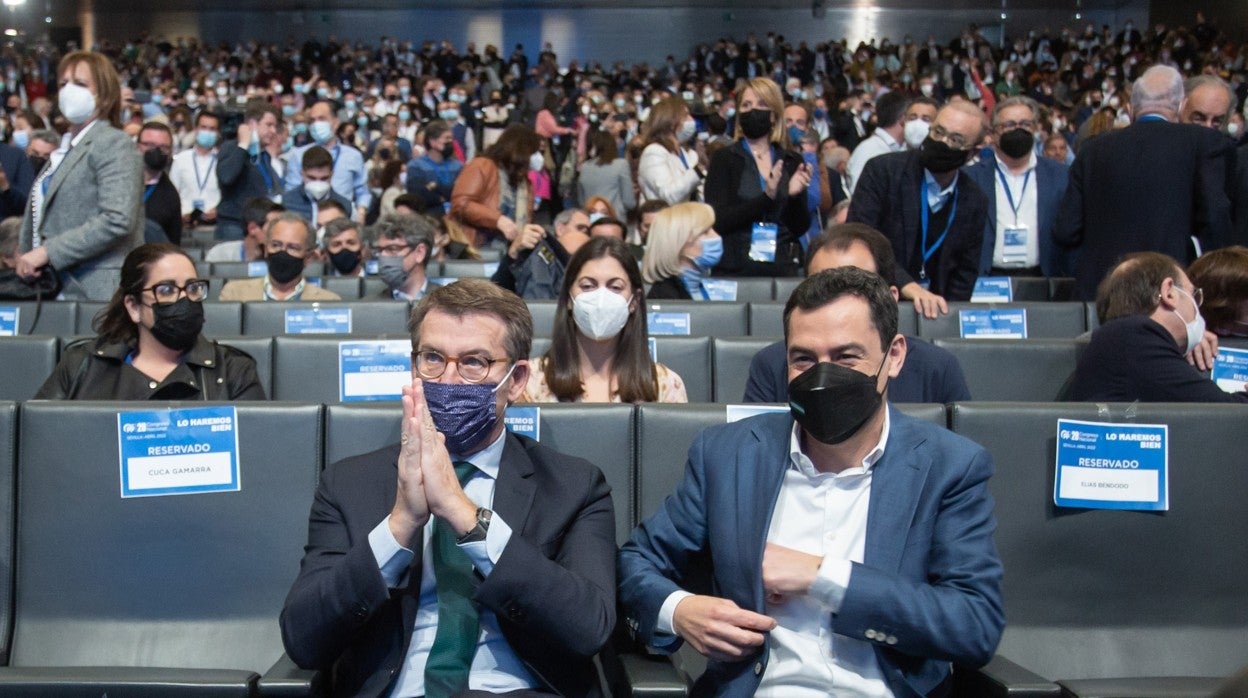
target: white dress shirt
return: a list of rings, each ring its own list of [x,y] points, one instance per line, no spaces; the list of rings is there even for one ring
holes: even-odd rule
[[[871,159],[879,155],[891,152],[899,152],[904,149],[904,144],[899,142],[881,128],[876,128],[869,137],[860,142],[851,155],[847,170],[850,181],[851,192],[856,185],[867,162]]]
[[[859,466],[839,473],[821,473],[801,450],[801,429],[795,424],[790,437],[790,459],[768,530],[767,541],[823,558],[815,580],[806,596],[789,597],[779,604],[766,603],[765,613],[778,622],[770,634],[768,663],[755,696],[765,698],[822,698],[830,695],[892,698],[893,694],[886,683],[872,643],[832,632],[832,616],[839,611],[852,576],[852,562],[863,563],[873,467],[883,455],[892,424],[886,408],[880,439]],[[656,631],[672,634],[675,606],[690,593],[682,590],[671,593],[660,609]]]
[[[1012,173],[994,156],[994,183],[996,214],[993,266],[1001,268],[1022,268],[1040,266],[1038,239],[1038,203],[1036,173],[1036,154],[1032,152],[1024,172],[1016,175]],[[1004,255],[1005,229],[1024,226],[1027,230],[1026,259],[1006,261]],[[1009,196],[1005,193],[1008,185]]]
[[[191,148],[174,155],[170,169],[169,177],[178,192],[181,204],[181,214],[186,215],[194,211],[194,202],[202,202],[201,211],[209,211],[217,208],[221,200],[221,196],[216,169],[218,152],[215,148],[205,154],[200,154],[198,148]]]
[[[436,634],[438,619],[437,591],[430,543],[432,526],[427,524],[422,530],[423,540],[419,604],[408,652],[391,697],[424,696],[424,670]],[[471,668],[468,688],[498,693],[536,687],[537,683],[503,636],[495,614],[482,608],[478,646]],[[369,533],[369,543],[388,588],[399,588],[403,583],[414,553],[397,542],[390,530],[388,515]],[[464,486],[465,494],[479,506],[492,509],[494,492],[507,432],[484,449],[467,458],[477,469]],[[510,539],[513,530],[495,511],[484,541],[464,543],[459,546],[482,576],[488,577]]]

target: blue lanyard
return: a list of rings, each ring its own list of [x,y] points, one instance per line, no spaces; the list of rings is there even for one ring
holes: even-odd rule
[[[931,247],[927,245],[930,213],[930,208],[926,200],[926,191],[921,192],[924,199],[921,209],[922,255],[922,266],[920,270],[920,278],[926,278],[925,268],[928,261],[941,246],[947,237],[955,218],[958,199],[956,187],[953,194],[949,219],[943,232]]]
[[[256,166],[265,182],[266,186],[266,191],[273,191],[273,180],[265,164],[264,159],[267,154],[263,152],[255,157]]]
[[[144,202],[146,203],[156,188],[157,184],[153,183],[146,186],[143,198]]]
[[[1017,226],[1018,220],[1018,213],[1023,202],[1030,175],[1032,171],[1028,170],[1025,174],[1023,184],[1020,193],[1019,202],[1015,204],[1011,191],[1004,172],[998,163],[996,168],[999,179],[1002,185],[1009,204],[1014,214],[1014,221]]]
[[[202,195],[207,184],[209,178],[214,170],[217,157],[215,152],[211,159],[210,164],[205,175],[201,180],[199,173],[198,162],[193,152],[192,154],[192,161],[194,169],[196,182],[198,187],[198,192]]]
[[[682,148],[678,146],[677,150],[677,154],[685,169],[689,169],[686,157]]]

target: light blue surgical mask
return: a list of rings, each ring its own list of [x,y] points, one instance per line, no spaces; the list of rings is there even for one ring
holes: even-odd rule
[[[702,269],[710,269],[717,265],[721,259],[723,251],[722,238],[715,237],[713,238],[704,238],[701,242],[701,251],[699,255],[693,259],[693,262]]]
[[[214,131],[203,129],[197,130],[195,139],[198,146],[204,148],[211,148],[215,146],[217,142],[218,134]]]
[[[313,138],[319,145],[323,145],[329,142],[333,137],[333,129],[329,122],[325,121],[313,121],[310,127],[310,133]]]

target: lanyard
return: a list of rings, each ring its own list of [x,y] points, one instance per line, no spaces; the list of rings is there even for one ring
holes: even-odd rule
[[[922,266],[920,270],[920,278],[926,278],[925,268],[928,261],[941,246],[945,240],[955,219],[958,199],[957,188],[953,193],[950,215],[944,230],[939,237],[931,247],[927,245],[930,213],[930,207],[926,200],[926,192],[923,192],[924,201],[921,210],[922,254]]]
[[[268,154],[267,152],[263,152],[255,157],[256,166],[265,182],[266,186],[266,191],[273,191],[273,179],[265,163],[265,159]]]
[[[217,154],[213,153],[210,163],[203,178],[201,180],[198,165],[198,160],[195,153],[192,153],[192,161],[194,169],[196,182],[198,187],[198,192],[202,195],[212,173],[215,169],[215,165],[217,158]]]
[[[332,162],[335,167],[340,154],[341,145],[335,145],[332,150]]]
[[[146,203],[156,188],[157,184],[153,183],[146,186],[143,198],[144,202]]]
[[[677,150],[677,154],[683,166],[687,171],[689,168],[685,154],[682,148],[678,146]]]
[[[1009,185],[1004,172],[998,163],[996,168],[999,180],[1002,185],[1009,204],[1013,212],[1015,225],[1018,225],[1018,213],[1023,203],[1025,193],[1032,170],[1028,170],[1025,174],[1020,192],[1019,201],[1015,204]]]

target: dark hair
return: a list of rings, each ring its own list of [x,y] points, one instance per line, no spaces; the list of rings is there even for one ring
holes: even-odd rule
[[[824,249],[845,253],[856,242],[860,242],[867,247],[871,254],[876,267],[876,273],[880,275],[889,286],[897,286],[895,255],[890,241],[881,233],[867,224],[859,223],[832,224],[814,241],[810,245],[805,264],[807,272],[816,253]]]
[[[333,157],[325,148],[318,145],[313,145],[306,150],[302,156],[301,165],[303,170],[316,169],[326,167],[332,168],[334,165]]]
[[[592,154],[596,156],[596,161],[598,165],[603,166],[608,165],[616,159],[618,155],[618,144],[615,137],[606,131],[598,130],[590,134],[589,143]]]
[[[424,201],[419,197],[410,193],[406,193],[398,195],[394,200],[394,207],[404,206],[416,212],[424,212],[426,208]]]
[[[451,130],[450,126],[442,119],[434,119],[427,123],[423,130],[423,145],[427,150],[430,146],[430,142]]]
[[[866,301],[870,307],[871,321],[879,334],[882,350],[887,350],[898,330],[898,306],[883,278],[877,274],[853,267],[841,267],[827,270],[806,278],[792,293],[785,306],[783,318],[786,343],[789,335],[790,318],[794,310],[811,311],[822,307],[847,294],[859,297]]]
[[[1160,287],[1166,278],[1177,278],[1183,271],[1173,258],[1157,252],[1137,252],[1125,256],[1106,276],[1099,284],[1096,296],[1096,304],[1098,319],[1102,324],[1111,320],[1132,315],[1149,315],[1155,310],[1159,302]]]
[[[264,197],[252,197],[245,201],[242,210],[242,217],[244,224],[253,223],[262,227],[266,225],[268,214],[275,211],[285,211],[285,208],[280,204],[275,203],[269,199]]]
[[[557,302],[551,345],[545,356],[544,373],[549,390],[561,401],[576,401],[584,395],[580,372],[578,341],[579,334],[572,311],[571,290],[585,264],[592,260],[610,257],[621,265],[632,287],[635,306],[619,335],[612,366],[621,403],[654,402],[658,396],[657,373],[649,353],[645,298],[643,282],[635,260],[626,244],[615,238],[597,237],[582,245],[569,261]]]
[[[194,260],[182,247],[168,243],[148,243],[133,249],[125,257],[120,273],[120,283],[106,306],[93,318],[93,325],[102,341],[109,343],[121,343],[134,346],[138,338],[138,330],[125,305],[125,297],[139,295],[145,285],[150,268],[162,258],[172,255],[184,256],[194,267]]]
[[[512,124],[503,131],[498,140],[485,151],[484,156],[493,161],[507,176],[511,186],[520,187],[526,182],[529,168],[529,159],[533,153],[538,152],[542,145],[542,138],[530,127],[523,124]]]
[[[248,100],[245,106],[244,115],[245,120],[250,121],[260,121],[266,113],[274,115],[275,119],[280,122],[283,118],[280,109],[272,103],[261,98],[255,98]]]
[[[910,102],[909,98],[900,91],[891,91],[879,97],[876,103],[877,123],[882,127],[890,127],[896,125],[903,117]]]
[[[381,171],[378,181],[379,186],[384,190],[389,188],[397,182],[405,166],[403,162],[399,160],[392,160],[386,162]]]
[[[339,201],[331,197],[319,202],[318,203],[318,212],[329,209],[339,211],[345,216],[349,215],[347,208]]]
[[[669,205],[665,200],[659,199],[650,199],[640,205],[636,210],[638,221],[643,216],[650,213],[657,213],[665,208]]]
[[[361,224],[347,217],[342,217],[328,222],[324,227],[324,234],[322,240],[322,248],[328,248],[329,242],[335,237],[350,230],[354,230],[363,238],[363,233]]]
[[[594,227],[613,225],[619,227],[623,236],[628,236],[628,226],[622,221],[617,218],[607,216],[603,216],[590,224],[589,229],[590,234],[592,237]]]
[[[146,131],[158,131],[168,135],[172,140],[173,136],[172,129],[166,124],[159,121],[145,121],[140,128],[140,135]]]
[[[219,130],[223,120],[220,114],[212,110],[205,108],[196,113],[193,124],[196,129],[198,129],[202,119],[207,118],[214,119],[217,123],[217,127]]]
[[[1213,331],[1226,328],[1239,318],[1239,307],[1248,297],[1248,247],[1237,245],[1208,252],[1197,259],[1189,267],[1187,273],[1193,285],[1203,290],[1204,301],[1200,311]]]
[[[532,317],[525,302],[518,296],[486,279],[476,278],[465,278],[448,285],[436,288],[424,296],[414,308],[409,316],[408,327],[414,351],[420,345],[420,327],[426,315],[434,309],[457,318],[476,313],[492,315],[502,321],[506,329],[505,345],[510,361],[526,360],[531,352],[533,328]]]
[[[924,96],[919,96],[910,99],[904,111],[909,109],[909,107],[919,104],[929,105],[938,111],[941,105],[938,101],[930,97]]]

